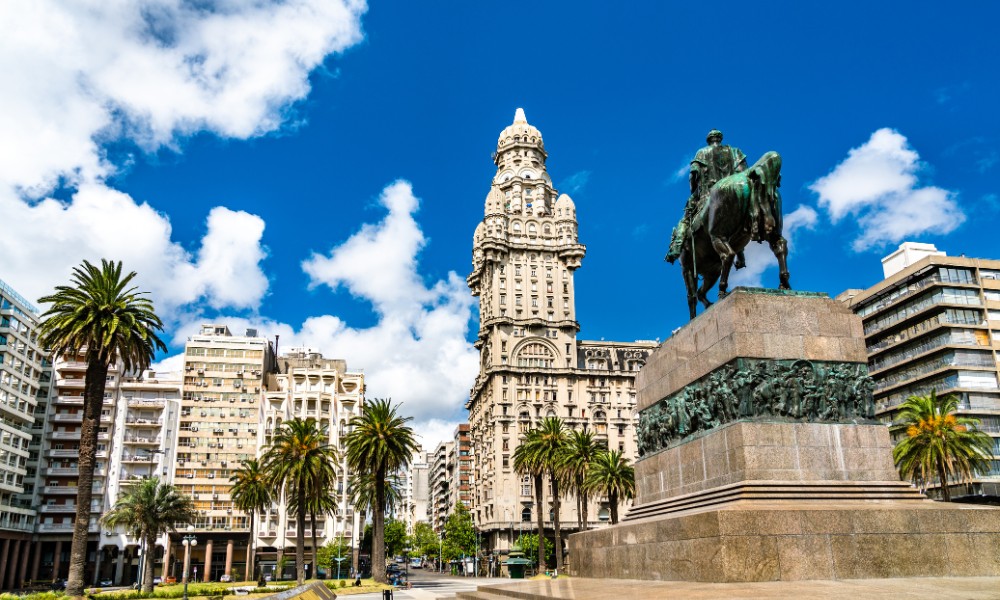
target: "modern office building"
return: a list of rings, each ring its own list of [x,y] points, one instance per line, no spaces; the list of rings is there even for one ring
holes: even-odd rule
[[[31,499],[32,489],[26,489],[26,479],[33,481],[36,465],[29,465],[32,436],[36,420],[36,408],[39,397],[46,398],[51,370],[46,354],[38,341],[38,310],[29,302],[4,282],[0,280],[0,589],[12,589],[28,576],[29,555],[32,550],[31,536],[37,517]],[[35,549],[35,561],[41,557]],[[39,453],[35,449],[35,464]]]
[[[524,112],[518,108],[513,123],[501,132],[494,157],[497,171],[486,199],[483,219],[476,227],[473,240],[473,272],[466,278],[474,296],[480,297],[480,327],[476,345],[480,351],[480,371],[468,399],[471,449],[476,464],[470,478],[472,515],[488,549],[501,552],[509,550],[517,523],[535,523],[532,481],[513,472],[513,454],[524,434],[547,416],[559,416],[569,428],[590,430],[611,449],[621,450],[633,461],[637,456],[634,376],[657,344],[653,342],[599,342],[578,340],[579,324],[575,310],[574,275],[587,251],[578,239],[576,206],[566,194],[558,194],[546,169],[547,153],[539,130],[526,122]],[[578,526],[574,501],[562,502],[561,525],[568,534]],[[600,501],[589,511],[592,527],[608,519],[607,503]],[[544,519],[551,523],[550,509]]]
[[[321,546],[339,539],[356,548],[363,526],[349,499],[347,492],[350,473],[347,463],[345,440],[351,419],[363,413],[365,384],[363,371],[349,371],[345,360],[324,358],[320,352],[307,348],[294,348],[277,359],[278,372],[270,376],[260,409],[258,443],[258,454],[262,454],[283,422],[293,418],[316,419],[329,434],[329,444],[338,449],[341,459],[335,488],[338,504],[335,515],[316,515],[317,544]],[[303,543],[308,556],[312,552],[311,523],[308,516],[304,533],[297,531],[296,518],[287,510],[285,499],[281,497],[270,510],[258,516],[256,538],[258,564],[265,575],[273,573],[282,556],[288,556],[286,569],[294,570],[294,548]]]
[[[269,340],[258,336],[256,330],[248,329],[243,336],[232,334],[226,325],[207,324],[202,326],[199,333],[189,338],[185,346],[183,385],[176,452],[175,485],[194,500],[198,513],[193,530],[200,543],[192,551],[192,567],[203,581],[219,580],[223,575],[245,574],[248,541],[251,534],[249,516],[234,508],[229,493],[231,476],[243,460],[257,456],[260,431],[260,404],[266,380],[275,373],[274,347]],[[168,550],[168,571],[180,580],[183,558],[180,542],[183,532],[172,535]]]
[[[1000,348],[1000,260],[979,259],[949,256],[928,244],[905,243],[882,261],[885,279],[866,290],[848,290],[838,297],[862,317],[878,417],[887,424],[892,422],[900,404],[910,396],[927,394],[931,391],[959,396],[960,414],[981,419],[981,428],[994,438],[994,458],[991,471],[967,485],[954,486],[951,490],[953,498],[959,496],[1000,498],[1000,395],[998,359]],[[931,496],[939,494],[939,482],[928,491]]]

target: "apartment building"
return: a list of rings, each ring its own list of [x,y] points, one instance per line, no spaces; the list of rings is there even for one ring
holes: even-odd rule
[[[172,483],[176,461],[176,446],[182,390],[182,378],[180,373],[158,373],[148,370],[139,377],[125,376],[120,382],[114,424],[111,433],[110,467],[105,495],[105,510],[111,509],[131,485],[155,476],[165,483]],[[102,527],[99,538],[99,549],[96,559],[94,586],[105,580],[120,584],[138,581],[142,554],[146,554],[138,539],[130,536],[123,529],[112,530]],[[147,555],[153,557],[155,575],[168,575],[169,558],[166,554],[170,546],[168,535],[164,534],[157,540],[156,545]]]
[[[994,457],[991,470],[971,483],[950,488],[952,497],[1000,500],[1000,362],[1000,260],[948,256],[932,245],[907,242],[883,260],[884,279],[866,290],[849,290],[838,296],[862,318],[869,360],[869,371],[875,383],[874,395],[877,417],[888,424],[894,420],[900,404],[910,396],[927,394],[934,389],[939,395],[954,394],[959,398],[959,414],[980,419],[982,429],[994,438]],[[938,482],[927,491],[932,497],[940,494]]]
[[[334,490],[337,496],[338,507],[336,515],[317,515],[317,543],[321,546],[340,538],[356,548],[364,526],[346,494],[350,472],[347,465],[345,439],[351,419],[363,413],[365,384],[363,371],[349,371],[345,360],[324,358],[318,350],[294,347],[277,359],[278,372],[269,375],[259,414],[258,454],[262,454],[270,444],[275,433],[286,420],[314,418],[329,435],[329,443],[339,450],[341,458]],[[287,569],[294,569],[294,549],[299,544],[303,544],[309,557],[312,550],[311,524],[307,515],[306,531],[297,531],[296,518],[286,510],[286,498],[280,498],[273,507],[259,516],[256,538],[258,565],[264,574],[273,573],[282,556],[288,556]]]
[[[27,577],[29,561],[33,546],[31,536],[37,517],[31,497],[32,489],[26,489],[26,478],[30,479],[29,468],[32,436],[36,420],[36,408],[39,397],[46,398],[51,371],[45,351],[38,344],[38,310],[29,302],[4,282],[0,280],[0,589],[11,589]],[[31,476],[37,467],[32,465]],[[36,549],[35,560],[39,559]]]
[[[190,337],[185,346],[182,394],[177,439],[174,481],[179,490],[193,498],[198,513],[194,526],[199,543],[192,553],[192,563],[198,570],[198,578],[206,581],[219,580],[223,575],[246,574],[246,552],[250,535],[249,516],[234,508],[229,493],[231,476],[243,460],[257,456],[260,428],[260,402],[268,375],[274,376],[275,362],[273,345],[251,328],[242,335],[234,335],[226,325],[207,324],[202,326],[198,334]],[[173,534],[167,552],[170,573],[180,574],[184,555],[180,550],[180,534]]]

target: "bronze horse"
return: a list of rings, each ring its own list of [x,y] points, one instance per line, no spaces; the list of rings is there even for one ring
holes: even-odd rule
[[[768,243],[778,262],[780,289],[790,289],[787,265],[787,242],[782,235],[782,210],[779,190],[781,158],[777,152],[766,152],[750,169],[725,177],[713,186],[706,206],[700,208],[693,220],[689,239],[685,240],[680,258],[687,292],[690,317],[694,319],[699,299],[706,308],[712,304],[706,294],[718,280],[720,300],[728,293],[728,279],[736,256],[752,241]],[[703,282],[698,285],[699,275]]]

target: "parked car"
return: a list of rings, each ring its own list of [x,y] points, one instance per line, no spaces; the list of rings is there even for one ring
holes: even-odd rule
[[[104,579],[99,581],[99,586],[104,587],[112,587],[114,584],[112,580],[110,579]]]
[[[154,585],[158,585],[162,583],[162,578],[158,576],[155,576],[153,579],[153,583]]]

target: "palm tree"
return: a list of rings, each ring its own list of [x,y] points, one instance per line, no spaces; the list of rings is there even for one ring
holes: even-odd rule
[[[150,593],[153,589],[153,560],[156,538],[163,533],[174,530],[175,526],[192,522],[196,514],[193,501],[170,484],[162,483],[155,476],[129,486],[116,502],[113,508],[104,515],[101,520],[103,525],[109,528],[123,527],[128,534],[140,540],[145,548],[145,557],[143,571],[140,575],[143,592]]]
[[[363,527],[367,519],[367,513],[374,505],[375,490],[374,477],[373,473],[354,473],[348,479],[348,498],[351,504],[360,515],[359,522]],[[391,513],[398,503],[402,501],[402,480],[394,473],[386,479],[385,493],[385,511]],[[359,568],[357,562],[358,556],[355,552],[352,563],[356,572]]]
[[[949,478],[960,483],[969,481],[976,473],[989,470],[989,464],[993,449],[993,442],[991,437],[978,429],[979,419],[957,416],[953,414],[958,406],[958,398],[953,395],[938,397],[933,388],[928,396],[911,396],[901,406],[893,429],[905,429],[905,435],[893,448],[893,457],[902,477],[911,480],[924,491],[935,478],[939,481],[943,501],[950,501]]]
[[[562,422],[558,417],[546,417],[537,429],[530,431],[515,451],[515,468],[520,472],[532,474],[536,482],[536,502],[539,513],[539,540],[543,537],[543,519],[541,499],[541,474],[549,474],[552,497],[554,540],[557,572],[562,570],[562,551],[559,515],[560,509],[559,482],[563,475],[561,461],[567,442],[567,434]],[[541,540],[540,542],[540,557],[543,557]],[[522,468],[517,468],[520,461]]]
[[[44,315],[40,326],[41,342],[54,355],[84,353],[86,365],[84,407],[79,448],[76,510],[66,594],[75,598],[82,598],[85,584],[84,576],[99,422],[108,370],[115,360],[120,360],[125,372],[140,372],[149,366],[157,350],[166,351],[166,346],[155,334],[163,328],[161,320],[156,316],[152,301],[130,284],[137,274],[132,272],[122,276],[122,263],[103,260],[100,268],[86,261],[73,270],[71,286],[57,286],[54,294],[41,298],[38,302],[51,305]]]
[[[600,453],[595,457],[584,483],[585,488],[592,493],[602,493],[607,495],[610,508],[612,524],[618,524],[618,504],[621,499],[630,499],[634,497],[635,489],[634,469],[620,451],[606,451]]]
[[[409,464],[413,453],[419,449],[412,428],[405,424],[413,417],[402,417],[397,414],[398,405],[394,407],[389,399],[376,399],[365,407],[362,415],[352,418],[349,424],[351,430],[345,437],[348,467],[355,473],[371,473],[374,492],[372,499],[373,515],[373,535],[372,568],[374,580],[386,584],[385,561],[384,519],[386,510],[387,478]]]
[[[565,449],[561,459],[561,465],[569,488],[574,492],[577,497],[578,522],[580,531],[585,531],[588,526],[588,503],[589,495],[584,486],[585,479],[591,464],[598,453],[602,450],[602,446],[595,439],[593,433],[585,430],[571,430]]]
[[[287,497],[294,495],[293,506],[306,507],[308,497],[322,487],[323,483],[333,479],[338,458],[336,449],[328,443],[328,436],[313,418],[303,419],[296,418],[284,422],[276,432],[273,440],[262,458],[268,482],[276,489],[283,488]],[[295,512],[299,540],[296,546],[296,562],[297,582],[300,586],[305,580],[304,546],[305,520],[306,510],[299,510]]]
[[[316,523],[317,515],[335,515],[338,510],[338,502],[336,494],[331,492],[335,487],[335,481],[318,481],[315,488],[306,492],[306,511],[309,515],[313,553],[312,561],[314,577],[318,576],[317,566],[319,545],[316,529]],[[298,497],[297,493],[291,493],[287,507],[289,514],[297,514],[298,508]]]
[[[243,461],[240,468],[236,470],[230,478],[231,485],[230,495],[234,508],[248,514],[250,518],[250,534],[247,551],[245,577],[249,580],[253,580],[256,575],[255,565],[254,540],[256,536],[255,525],[255,514],[262,512],[272,505],[274,501],[274,496],[262,466],[258,460],[251,458]]]
[[[535,493],[538,539],[538,563],[540,569],[545,567],[545,555],[544,548],[545,544],[544,531],[543,502],[544,497],[543,480],[545,472],[545,465],[541,456],[531,451],[537,444],[535,439],[538,435],[538,430],[532,429],[526,433],[524,438],[515,450],[513,456],[513,463],[515,471],[522,475],[529,475],[532,479]]]

